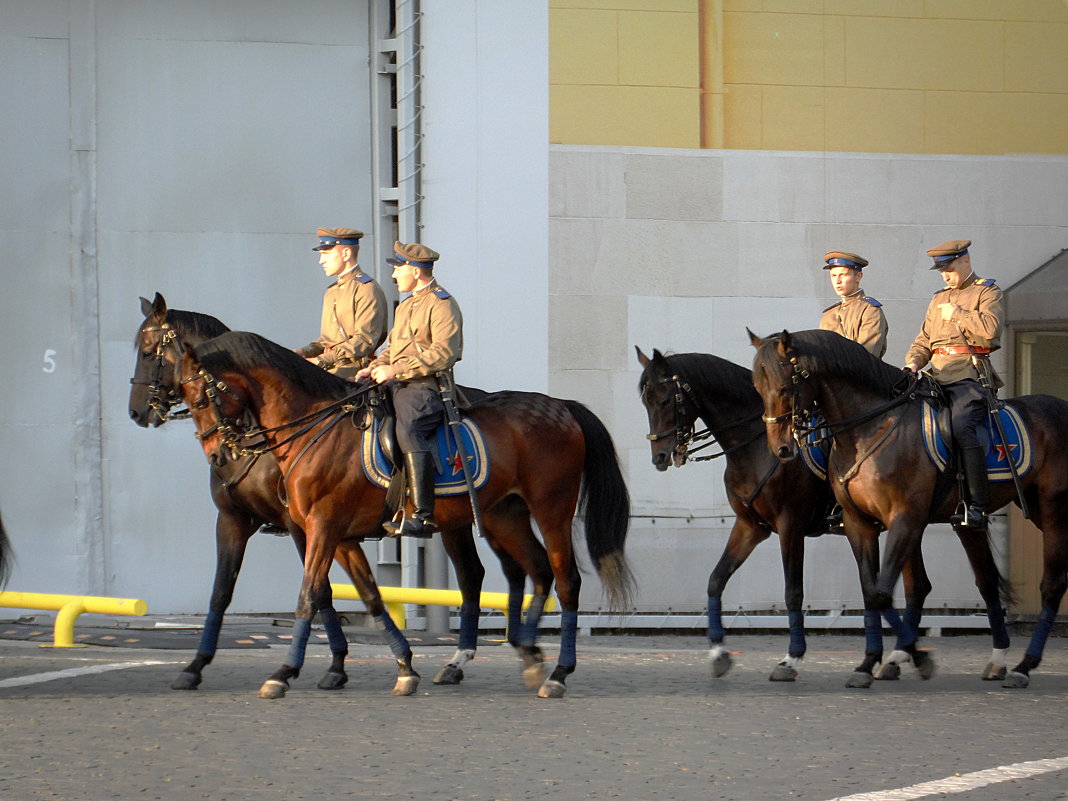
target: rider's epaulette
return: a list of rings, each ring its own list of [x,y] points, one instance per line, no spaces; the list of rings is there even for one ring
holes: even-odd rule
[[[841,305],[841,304],[840,300],[839,302],[835,303],[823,310],[823,313],[825,313]]]
[[[433,294],[442,299],[447,299],[452,296],[443,288],[439,286],[433,290]]]
[[[878,308],[882,306],[882,305],[876,298],[865,296],[861,299],[866,302],[872,306]]]
[[[975,285],[986,287],[992,287],[996,286],[996,279],[990,278],[980,278],[975,281]]]
[[[373,278],[369,275],[361,272],[361,273],[353,277],[358,282],[364,284],[372,282]]]

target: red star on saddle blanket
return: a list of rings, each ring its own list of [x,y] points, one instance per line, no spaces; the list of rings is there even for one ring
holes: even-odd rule
[[[998,455],[998,462],[1007,461],[1006,446],[1001,444],[997,444],[993,446]],[[1015,450],[1018,446],[1017,444],[1010,444],[1008,447],[1008,452],[1010,453]]]
[[[458,451],[454,456],[452,464],[452,475],[454,476],[463,472],[463,465],[461,457]]]

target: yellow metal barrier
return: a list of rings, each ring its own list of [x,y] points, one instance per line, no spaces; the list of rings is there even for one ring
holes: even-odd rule
[[[77,618],[83,613],[135,616],[144,616],[147,611],[147,604],[144,600],[108,597],[63,595],[7,591],[0,593],[0,607],[54,610],[58,610],[54,626],[54,648],[83,647],[73,642],[74,625]]]
[[[402,629],[406,628],[405,604],[428,605],[460,607],[462,603],[462,596],[459,590],[394,587],[379,587],[380,593],[392,619],[397,626]],[[493,609],[507,612],[508,594],[504,592],[483,592],[480,596],[480,608]],[[362,600],[352,584],[332,584],[333,599]],[[545,604],[544,611],[551,612],[556,610],[556,599],[550,595]],[[527,609],[532,601],[533,595],[524,595],[523,609]]]

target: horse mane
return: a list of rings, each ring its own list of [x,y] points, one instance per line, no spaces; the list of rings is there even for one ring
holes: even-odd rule
[[[289,349],[255,333],[238,331],[229,331],[194,347],[195,354],[202,367],[209,372],[232,370],[242,371],[263,367],[272,368],[308,395],[321,398],[340,399],[353,393],[354,383],[333,375],[311,364],[303,357]]]
[[[861,385],[876,393],[889,398],[895,394],[902,381],[902,371],[874,356],[863,346],[835,332],[817,329],[789,333],[800,367],[815,375],[825,375],[844,379]],[[771,342],[781,340],[781,334],[777,334],[765,340]]]
[[[195,337],[205,340],[214,338],[230,331],[231,329],[215,317],[210,315],[191,311],[167,309],[166,320],[177,332],[185,337]]]
[[[673,372],[686,380],[693,386],[714,395],[717,404],[731,404],[743,407],[760,407],[762,402],[753,385],[752,372],[748,369],[720,357],[704,353],[684,353],[664,356]]]

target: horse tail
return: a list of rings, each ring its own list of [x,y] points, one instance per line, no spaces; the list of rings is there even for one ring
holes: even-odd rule
[[[615,612],[623,612],[630,608],[636,585],[623,551],[630,521],[630,496],[620,468],[615,447],[608,430],[596,415],[580,402],[566,401],[567,408],[582,430],[585,441],[585,454],[582,485],[578,507],[579,515],[584,519],[587,548],[606,593],[610,609]]]
[[[3,525],[2,519],[0,519],[0,591],[4,587],[10,575],[11,563],[11,550],[10,543]]]

